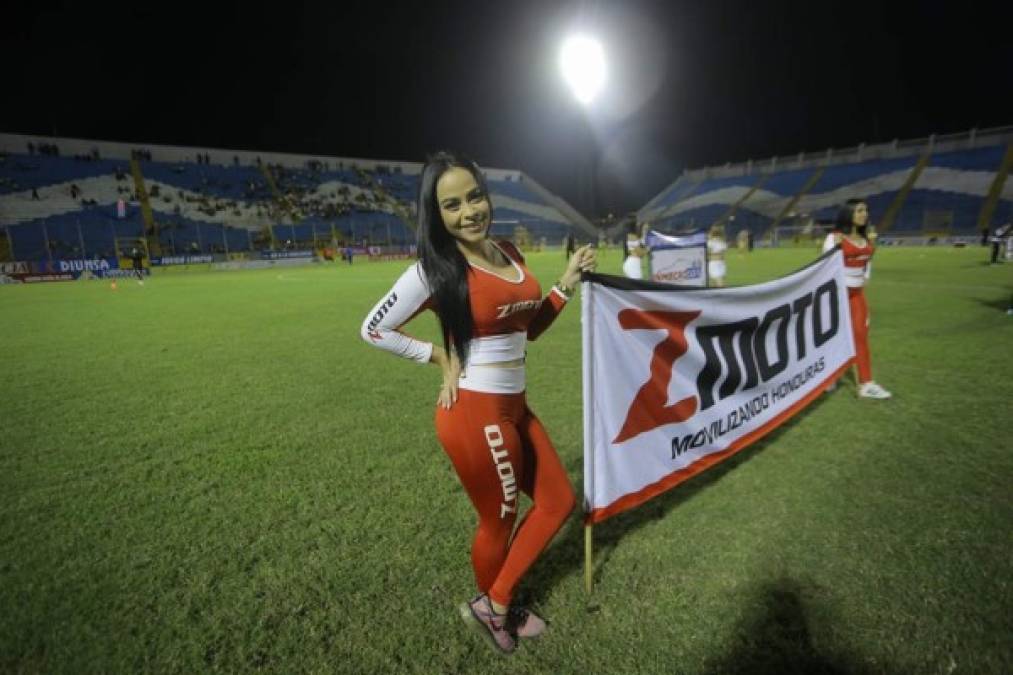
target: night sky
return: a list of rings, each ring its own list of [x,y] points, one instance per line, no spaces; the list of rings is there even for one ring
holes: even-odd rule
[[[37,2],[8,4],[0,28],[4,89],[0,131],[128,141],[417,161],[439,147],[461,150],[487,166],[521,169],[586,213],[637,209],[687,168],[873,142],[1013,124],[1013,13],[998,2],[922,2],[918,3],[657,1],[602,2],[339,2],[129,3]],[[562,37],[576,27],[600,36],[610,66],[608,89],[589,112],[576,103],[560,78],[556,59]]]

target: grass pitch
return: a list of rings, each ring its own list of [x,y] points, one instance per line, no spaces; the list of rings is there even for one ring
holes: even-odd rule
[[[475,517],[434,435],[432,417],[439,381],[438,369],[400,361],[359,341],[358,324],[406,265],[402,262],[224,273],[158,274],[143,287],[123,280],[116,292],[101,281],[0,288],[0,672],[16,672],[679,673],[770,672],[1005,673],[1013,669],[1013,317],[1004,313],[1013,292],[1013,265],[986,266],[986,249],[881,249],[869,290],[874,375],[896,397],[887,403],[857,400],[850,385],[839,388],[763,441],[666,495],[595,527],[595,593],[583,591],[583,530],[576,514],[522,585],[519,597],[553,621],[547,636],[504,660],[462,625],[454,606],[474,592],[468,555]],[[578,491],[582,488],[579,312],[574,305],[529,351],[529,401],[550,432]],[[805,250],[759,251],[729,256],[730,284],[767,280],[798,268],[816,254]],[[561,253],[532,254],[529,263],[546,288],[563,269]],[[432,340],[436,331],[432,315],[418,318],[409,331]],[[615,250],[603,254],[601,271],[617,273],[621,264]]]

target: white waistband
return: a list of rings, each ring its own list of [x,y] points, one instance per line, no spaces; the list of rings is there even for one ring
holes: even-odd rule
[[[844,271],[846,286],[852,288],[865,286],[865,267],[851,267],[845,266]]]
[[[527,332],[516,332],[507,334],[472,339],[469,343],[468,358],[467,366],[482,365],[507,362],[524,358],[527,338]]]
[[[458,381],[459,388],[483,393],[504,394],[512,394],[524,392],[526,384],[525,371],[525,366],[505,367],[473,366],[464,371]]]

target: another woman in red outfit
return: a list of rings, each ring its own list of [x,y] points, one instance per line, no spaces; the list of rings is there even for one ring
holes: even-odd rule
[[[438,365],[444,374],[435,419],[437,435],[479,517],[471,555],[479,595],[461,606],[461,615],[499,650],[512,652],[518,637],[533,637],[545,630],[545,622],[528,610],[510,606],[517,584],[563,524],[575,504],[573,489],[551,441],[525,400],[525,342],[536,339],[554,320],[572,294],[582,271],[595,269],[595,251],[586,245],[573,254],[562,276],[545,297],[518,250],[508,242],[495,242],[488,237],[493,213],[484,177],[473,162],[443,151],[427,161],[421,176],[418,223],[419,261],[409,268],[367,316],[362,328],[363,340],[408,359]],[[399,331],[400,327],[425,308],[437,313],[444,338],[442,346],[421,342]],[[531,496],[534,505],[518,519],[518,492]]]
[[[874,245],[868,236],[869,216],[867,203],[859,199],[849,199],[838,212],[835,230],[829,234],[824,244],[824,251],[828,251],[837,245],[841,246],[845,263],[845,278],[848,291],[858,371],[858,396],[873,399],[888,399],[892,394],[872,380],[871,359],[868,341],[869,319],[868,307],[863,290],[870,276],[870,263],[874,253]]]

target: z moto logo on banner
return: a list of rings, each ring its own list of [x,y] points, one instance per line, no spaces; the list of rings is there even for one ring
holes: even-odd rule
[[[583,318],[585,373],[585,495],[593,523],[648,499],[753,442],[801,410],[853,361],[854,349],[841,255],[834,253],[789,276],[756,286],[720,289],[671,289],[660,283],[638,282],[596,275],[584,284]]]

